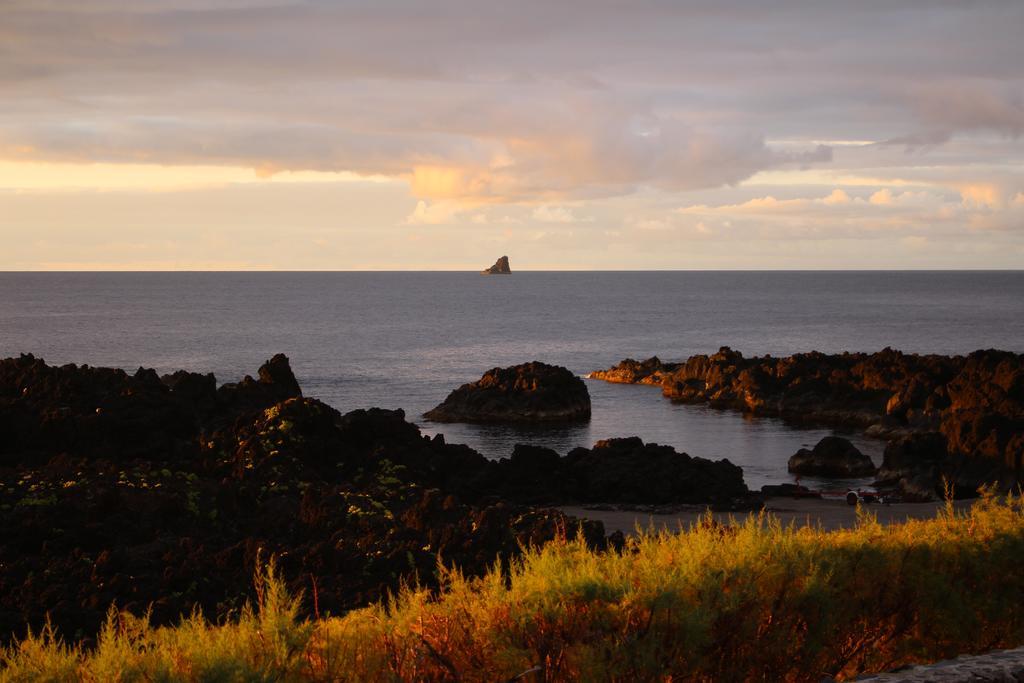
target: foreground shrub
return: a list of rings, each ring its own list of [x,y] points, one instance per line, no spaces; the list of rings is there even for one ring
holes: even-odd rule
[[[441,595],[409,587],[388,603],[339,617],[307,621],[298,620],[298,598],[286,595],[271,565],[257,578],[257,605],[226,624],[210,624],[197,615],[173,628],[152,628],[143,620],[112,611],[93,651],[67,647],[49,630],[30,637],[0,655],[0,681],[416,681],[706,680],[723,681],[768,680],[816,681],[827,675],[846,679],[856,674],[1024,643],[1024,577],[1018,569],[1024,554],[1024,505],[1020,499],[985,496],[966,513],[947,507],[935,519],[885,526],[863,513],[855,529],[829,532],[814,528],[785,527],[766,515],[725,528],[709,519],[681,533],[644,533],[629,541],[621,554],[591,552],[582,542],[563,541],[528,550],[505,574],[497,568],[479,580],[448,572]]]

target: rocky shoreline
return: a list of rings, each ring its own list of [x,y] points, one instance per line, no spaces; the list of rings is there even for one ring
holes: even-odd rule
[[[634,439],[613,439],[562,456],[548,449],[518,446],[509,458],[494,462],[467,447],[423,436],[401,411],[366,409],[342,414],[318,400],[304,397],[285,356],[277,355],[260,368],[257,377],[219,386],[213,375],[183,372],[162,376],[143,368],[135,372],[75,365],[52,366],[30,355],[0,360],[0,524],[0,633],[5,641],[50,622],[69,640],[91,642],[112,603],[138,615],[151,608],[154,624],[169,624],[196,608],[214,620],[231,614],[252,596],[251,580],[258,563],[274,555],[290,590],[311,596],[320,614],[336,614],[380,600],[409,580],[436,587],[439,561],[473,576],[515,556],[524,545],[580,534],[596,549],[622,544],[621,533],[607,538],[602,524],[573,518],[546,506],[580,503],[711,504],[726,510],[750,505],[741,469],[725,461],[714,462]]]
[[[814,352],[778,358],[769,356],[748,358],[725,346],[713,355],[697,355],[679,363],[665,362],[656,357],[643,361],[628,359],[611,368],[590,373],[590,379],[660,386],[665,397],[674,401],[703,404],[798,422],[865,429],[866,433],[890,440],[878,475],[879,483],[897,487],[910,499],[927,499],[941,494],[946,481],[953,485],[957,495],[972,496],[979,486],[997,484],[1007,491],[1021,482],[1024,459],[1024,355],[996,350],[980,350],[965,356],[916,355],[888,349],[875,353],[826,354]]]
[[[311,595],[319,613],[336,614],[380,600],[409,580],[437,587],[439,562],[474,576],[516,556],[524,545],[580,535],[594,548],[622,547],[623,535],[555,509],[571,506],[708,507],[726,511],[755,508],[763,499],[747,490],[741,469],[726,460],[710,461],[635,438],[611,439],[561,455],[545,447],[517,446],[508,458],[492,461],[468,447],[425,436],[402,412],[370,408],[344,414],[303,394],[286,357],[279,354],[260,367],[257,376],[219,386],[213,374],[137,372],[74,365],[52,366],[30,355],[0,360],[0,542],[0,632],[6,641],[51,622],[69,640],[90,643],[111,604],[139,614],[151,609],[154,624],[166,624],[197,609],[213,619],[229,616],[251,597],[251,576],[259,563],[274,555],[290,590]],[[903,490],[907,500],[933,499],[947,476],[962,494],[973,494],[978,485],[998,480],[1005,489],[1020,480],[1024,378],[1020,355],[985,350],[965,357],[915,356],[894,352],[748,359],[727,349],[680,363],[627,361],[593,378],[658,385],[669,398],[796,419],[858,425],[892,437],[877,478]],[[483,406],[492,415],[538,417],[558,406],[590,409],[585,385],[565,369],[534,363],[491,371],[451,394],[446,410]],[[861,472],[863,455],[831,440],[797,458],[794,468],[838,466]]]

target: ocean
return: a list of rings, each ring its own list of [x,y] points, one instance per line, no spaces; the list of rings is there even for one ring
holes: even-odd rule
[[[966,353],[983,347],[1024,352],[1024,271],[890,272],[684,272],[526,272],[487,277],[471,272],[87,273],[0,273],[0,358],[28,351],[58,365],[70,362],[135,369],[214,371],[219,382],[236,381],[278,351],[288,355],[305,394],[344,410],[366,407],[400,408],[428,434],[443,433],[449,442],[466,443],[491,458],[508,456],[516,443],[544,444],[561,452],[605,438],[634,435],[702,457],[726,458],[743,467],[748,486],[790,481],[785,462],[798,448],[812,445],[831,430],[797,428],[777,420],[665,401],[657,388],[588,382],[594,408],[590,423],[572,427],[522,428],[428,423],[421,416],[455,388],[491,368],[536,360],[562,365],[581,375],[613,365],[625,357],[675,360],[729,346],[747,355],[878,350],[888,346],[910,352]],[[879,463],[885,444],[853,433],[853,441]]]

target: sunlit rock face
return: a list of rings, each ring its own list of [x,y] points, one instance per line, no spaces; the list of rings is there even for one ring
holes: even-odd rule
[[[482,274],[488,275],[503,274],[511,274],[508,257],[506,256],[502,256],[496,261],[494,265],[482,271]]]
[[[597,370],[589,373],[588,378],[601,380],[613,383],[661,385],[666,376],[677,368],[677,364],[663,363],[656,355],[643,361],[639,361],[629,358],[606,370]]]
[[[585,383],[566,368],[535,361],[506,368],[495,368],[485,373],[478,381],[465,384],[451,392],[444,402],[425,414],[428,419],[440,422],[563,422],[587,420],[591,417],[591,402]]]

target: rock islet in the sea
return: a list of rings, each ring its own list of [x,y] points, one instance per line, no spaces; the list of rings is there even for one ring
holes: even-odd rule
[[[482,271],[482,274],[487,275],[502,275],[511,274],[509,260],[507,256],[501,256],[492,266]]]
[[[566,368],[535,361],[514,366],[489,370],[477,381],[465,384],[452,391],[443,402],[425,414],[427,419],[439,422],[496,423],[557,423],[585,421],[591,418],[591,402],[585,382]]]

